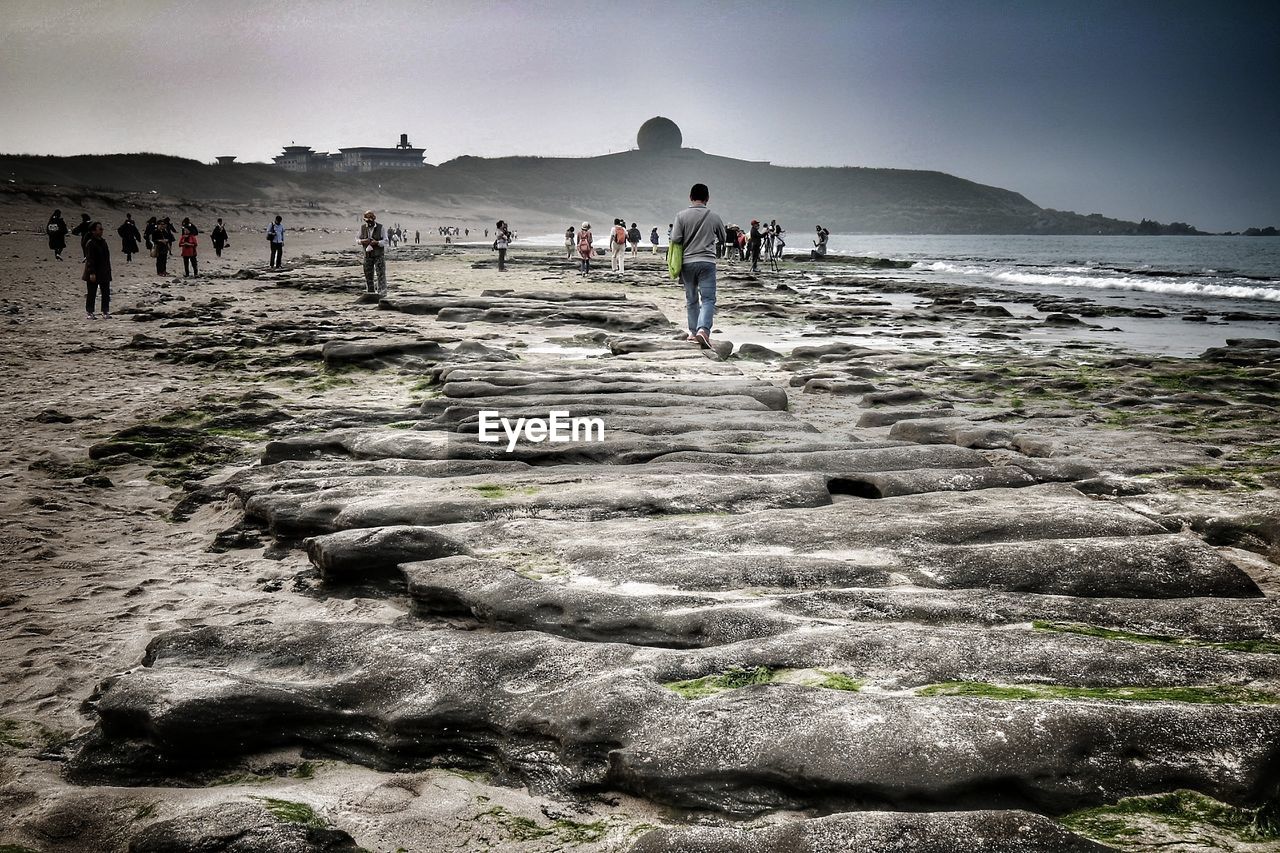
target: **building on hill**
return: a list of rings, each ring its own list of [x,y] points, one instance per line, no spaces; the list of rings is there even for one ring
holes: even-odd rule
[[[290,171],[301,172],[332,171],[332,163],[328,152],[315,152],[308,146],[292,145],[284,147],[283,153],[272,158],[275,164]]]
[[[236,155],[224,155],[222,156],[217,156],[216,158],[218,165],[231,165],[235,163]]]
[[[284,147],[283,153],[272,158],[276,165],[291,171],[302,172],[328,171],[333,172],[366,172],[385,169],[424,168],[423,154],[425,149],[412,147],[406,134],[401,134],[399,144],[392,148],[360,146],[340,149],[338,153],[315,152],[308,146],[293,145]]]

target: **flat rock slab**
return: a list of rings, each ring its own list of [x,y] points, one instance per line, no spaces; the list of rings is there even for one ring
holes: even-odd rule
[[[928,469],[970,469],[987,468],[990,464],[984,456],[971,450],[954,447],[923,447],[907,445],[880,447],[852,444],[847,448],[838,450],[778,453],[758,452],[747,454],[693,452],[676,450],[658,457],[656,461],[706,464],[722,467],[728,470],[756,473],[770,471],[806,471],[825,472],[834,476],[847,472],[866,473]]]
[[[268,442],[260,459],[265,465],[286,460],[308,460],[343,454],[357,459],[462,460],[525,461],[535,465],[585,464],[637,464],[667,456],[674,449],[699,453],[762,453],[772,451],[807,452],[847,448],[849,441],[813,433],[760,433],[753,430],[714,430],[692,431],[676,436],[656,436],[607,430],[603,440],[553,443],[522,440],[511,448],[500,431],[489,433],[493,441],[481,442],[475,432],[453,433],[431,430],[345,430],[328,433],[299,436]]]
[[[410,339],[392,340],[373,339],[352,341],[331,341],[324,344],[321,351],[325,365],[333,367],[376,361],[384,361],[411,356],[432,361],[440,361],[449,357],[451,352],[435,340]]]
[[[770,384],[750,381],[719,379],[681,382],[657,380],[629,381],[613,378],[607,381],[581,378],[499,385],[482,381],[458,381],[451,376],[441,390],[448,398],[487,398],[503,395],[515,397],[557,395],[584,396],[638,393],[667,394],[696,398],[717,397],[751,397],[773,410],[785,410],[787,406],[786,390]]]
[[[444,322],[483,322],[503,324],[542,325],[575,325],[619,331],[640,331],[670,329],[672,324],[653,303],[613,299],[557,299],[521,298],[515,295],[498,297],[386,297],[379,302],[378,309],[413,314],[432,315]]]
[[[556,468],[550,474],[484,475],[445,480],[410,478],[333,478],[318,483],[312,492],[299,488],[253,496],[246,502],[245,513],[279,535],[293,536],[348,529],[409,525],[438,525],[495,518],[510,519],[522,517],[566,518],[578,521],[620,517],[699,512],[745,512],[778,507],[820,506],[832,502],[823,477],[809,474],[690,476],[647,472],[630,465],[620,473],[607,476],[587,472],[571,474]]]
[[[229,802],[194,811],[178,818],[153,823],[137,835],[129,846],[130,853],[291,853],[359,853],[363,851],[345,831],[278,818],[258,802]]]
[[[1023,701],[867,693],[783,683],[755,684],[690,702],[662,685],[689,672],[705,672],[735,659],[721,650],[661,650],[556,639],[545,634],[402,630],[363,624],[295,623],[194,629],[165,635],[150,643],[144,665],[103,683],[95,700],[99,722],[69,765],[73,779],[135,783],[212,766],[251,751],[295,744],[325,750],[380,768],[420,767],[441,759],[505,768],[536,789],[567,792],[606,789],[630,792],[675,805],[746,815],[774,808],[829,808],[872,800],[883,807],[944,801],[963,808],[967,799],[1001,799],[1053,812],[1187,786],[1228,802],[1256,802],[1267,796],[1273,775],[1273,745],[1280,732],[1280,706],[1173,702]]]
[[[1280,685],[1280,655],[1160,643],[1115,642],[1111,638],[1017,626],[999,632],[966,625],[854,623],[833,627],[834,620],[799,620],[769,596],[710,594],[653,588],[634,582],[610,588],[591,582],[591,578],[565,578],[554,574],[554,568],[534,561],[508,563],[460,556],[402,565],[411,598],[423,611],[437,613],[470,612],[492,626],[512,630],[535,630],[575,639],[680,648],[717,647],[717,654],[738,665],[776,669],[824,668],[853,673],[883,689],[902,689],[955,680],[1005,684],[1047,683],[1085,687],[1125,687],[1139,674],[1143,685],[1169,687],[1222,682]],[[682,671],[681,678],[701,678],[707,670]]]
[[[851,851],[874,851],[878,853],[1102,853],[1111,849],[1069,832],[1045,817],[1027,812],[1011,811],[953,811],[936,813],[856,812],[751,829],[698,827],[659,829],[642,836],[628,853],[847,853]]]
[[[1261,594],[1248,576],[1196,538],[1168,536],[1161,526],[1120,506],[1090,500],[1074,490],[1053,484],[1013,490],[995,489],[966,493],[966,506],[957,506],[946,492],[801,509],[780,509],[745,515],[651,520],[642,525],[623,521],[598,521],[588,540],[566,522],[518,518],[505,523],[450,526],[441,532],[465,541],[477,555],[517,552],[542,554],[572,570],[614,582],[629,578],[680,589],[795,588],[912,584],[923,587],[973,588],[1079,596],[1161,598],[1194,596],[1255,597]]]

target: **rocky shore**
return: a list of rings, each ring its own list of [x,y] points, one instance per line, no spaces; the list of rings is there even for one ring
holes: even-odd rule
[[[838,260],[755,277],[732,266],[721,274],[719,346],[707,353],[682,340],[683,299],[652,255],[586,281],[554,254],[520,250],[500,275],[489,252],[431,245],[394,253],[390,296],[367,300],[348,235],[305,235],[283,271],[228,257],[199,281],[125,273],[116,320],[91,324],[19,299],[4,303],[0,553],[6,569],[0,596],[0,851],[814,851],[1280,850],[1280,567],[1280,339],[1231,339],[1196,358],[1159,357],[1056,333],[1115,312],[1087,303],[1037,298],[1016,316],[980,291],[912,292]],[[481,442],[481,412],[543,420],[559,410],[603,421],[603,441]],[[48,305],[69,276],[26,246],[4,264]]]

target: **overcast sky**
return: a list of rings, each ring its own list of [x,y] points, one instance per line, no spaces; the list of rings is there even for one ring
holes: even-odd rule
[[[678,122],[687,146],[718,154],[790,165],[849,165],[938,170],[1020,192],[1041,206],[1136,219],[1182,220],[1213,230],[1280,223],[1280,2],[1203,2],[1102,0],[822,2],[560,2],[556,3],[244,0],[83,2],[4,0],[0,32],[0,152],[52,154],[153,151],[208,160],[222,154],[263,161],[292,141],[325,150],[357,145],[393,145],[404,131],[433,164],[464,154],[584,156],[629,149],[643,120],[660,113]]]

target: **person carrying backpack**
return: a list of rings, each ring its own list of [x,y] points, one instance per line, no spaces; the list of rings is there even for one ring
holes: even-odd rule
[[[611,232],[610,243],[612,270],[620,273],[625,271],[624,249],[626,244],[627,235],[623,220],[615,219]]]
[[[630,249],[631,257],[635,258],[638,252],[638,246],[642,238],[642,234],[638,228],[636,223],[633,222],[627,232],[627,239]]]
[[[56,260],[63,260],[62,255],[66,245],[66,237],[69,232],[69,228],[62,216],[60,209],[55,209],[50,217],[46,227],[47,231],[49,248],[54,251]]]
[[[217,256],[221,258],[222,249],[229,245],[229,237],[222,219],[218,218],[215,226],[211,232],[211,241]]]

